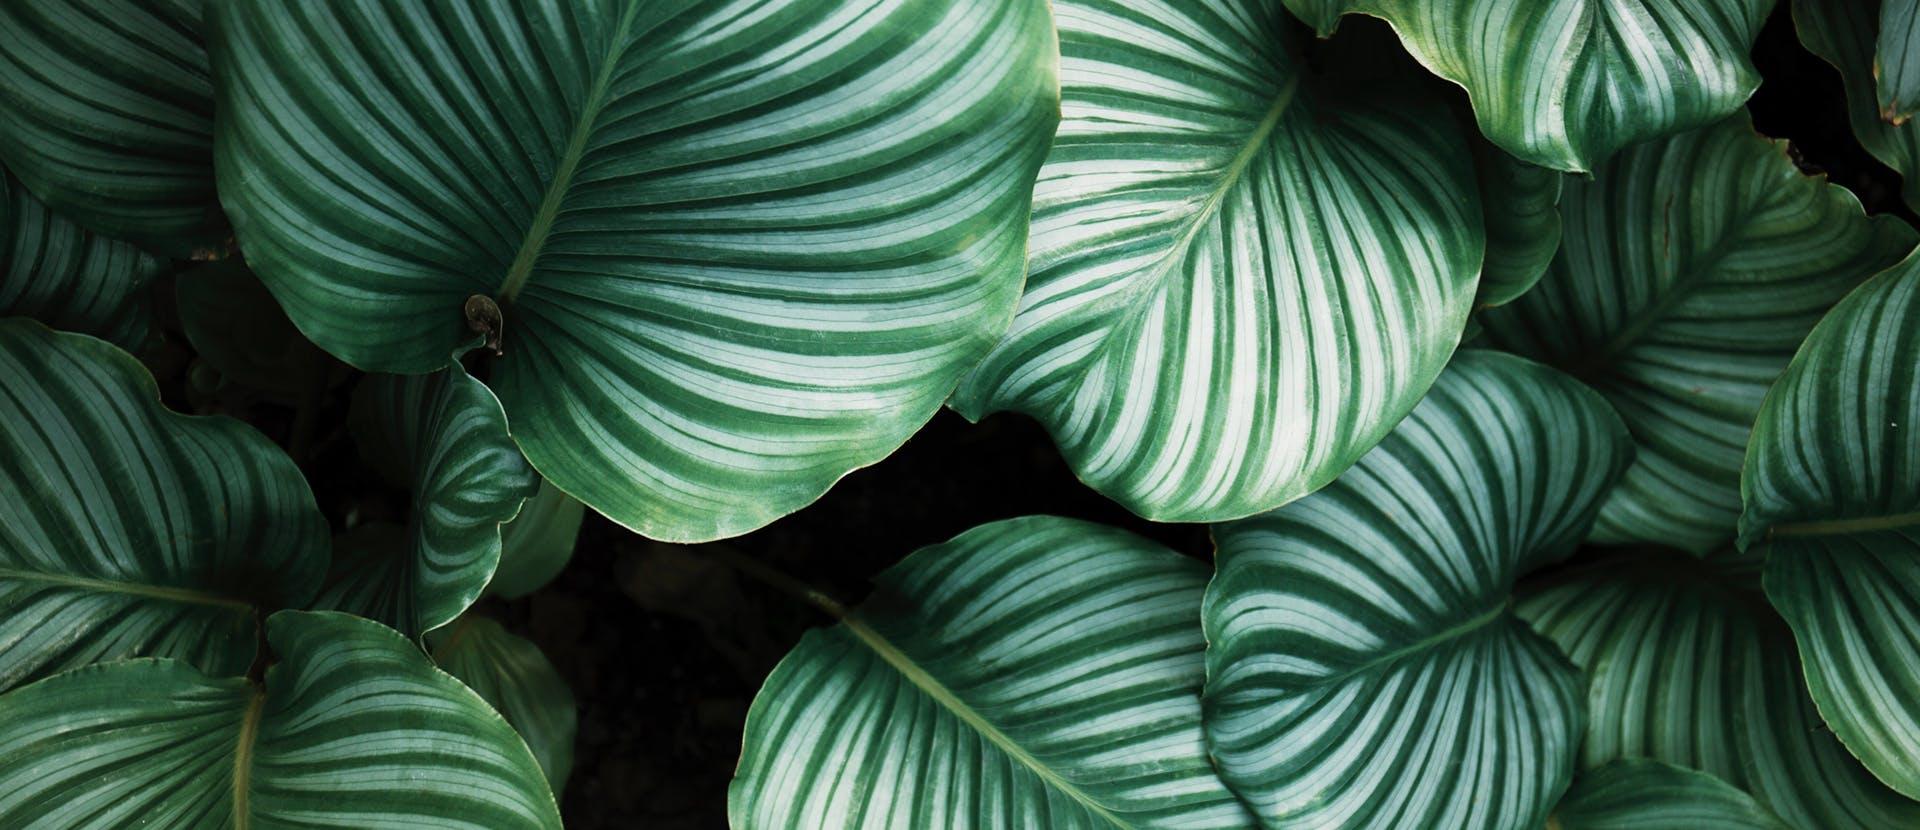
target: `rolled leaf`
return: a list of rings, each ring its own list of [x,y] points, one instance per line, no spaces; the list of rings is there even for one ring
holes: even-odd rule
[[[525,741],[541,767],[556,798],[562,791],[572,767],[578,716],[574,695],[551,663],[535,644],[507,632],[497,621],[465,614],[456,622],[429,635],[432,657],[439,667],[466,685],[500,713]]]
[[[1788,826],[1743,792],[1711,776],[1695,771],[1650,760],[1613,761],[1576,777],[1572,788],[1558,805],[1548,826],[1552,830],[1786,830]]]
[[[127,243],[110,240],[90,232],[47,208],[6,171],[0,171],[0,316],[28,316],[54,328],[97,336],[127,348],[138,348],[148,336],[149,322],[145,286],[169,267],[167,261],[144,252]]]

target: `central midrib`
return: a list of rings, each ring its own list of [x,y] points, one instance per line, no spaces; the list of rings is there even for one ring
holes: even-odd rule
[[[1433,634],[1370,659],[1323,682],[1342,682],[1364,673],[1393,664],[1409,656],[1430,650],[1442,644],[1466,637],[1488,626],[1506,615],[1511,605],[1510,597],[1488,610]]]
[[[107,580],[54,574],[10,568],[0,568],[0,580],[13,580],[42,583],[109,593],[116,593],[180,603],[227,607],[251,613],[255,607],[249,602],[191,589],[149,585],[142,583],[126,583]]]
[[[1809,537],[1838,535],[1896,529],[1920,525],[1920,511],[1885,516],[1797,522],[1776,525],[1768,531],[1769,537]]]
[[[250,809],[249,796],[253,751],[265,702],[265,689],[256,685],[252,690],[237,739],[232,779],[233,830],[248,830],[250,823]]]

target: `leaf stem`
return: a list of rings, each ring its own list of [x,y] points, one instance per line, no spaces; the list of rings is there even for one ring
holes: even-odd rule
[[[701,551],[700,555],[717,561],[810,604],[837,620],[844,620],[848,613],[846,607],[839,601],[797,579],[775,569],[756,559],[722,547],[711,547]]]

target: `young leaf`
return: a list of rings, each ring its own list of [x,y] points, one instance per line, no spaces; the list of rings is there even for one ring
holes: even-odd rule
[[[1213,773],[1200,730],[1201,633],[1197,618],[1205,566],[1123,531],[1054,517],[1027,517],[980,526],[942,545],[922,549],[879,576],[875,596],[833,628],[809,632],[770,676],[748,715],[744,753],[728,796],[732,826],[762,829],[885,825],[986,828],[1245,827],[1251,820]]]
[[[1517,160],[1479,137],[1469,137],[1479,184],[1487,242],[1475,307],[1499,306],[1513,301],[1535,286],[1548,268],[1561,244],[1564,227],[1558,205],[1563,193],[1563,173]]]
[[[0,477],[0,616],[0,689],[87,663],[144,655],[180,658],[216,676],[244,672],[255,656],[257,607],[301,606],[313,596],[327,565],[326,527],[305,481],[290,459],[252,428],[225,417],[187,417],[163,409],[153,380],[131,356],[89,336],[56,333],[25,319],[0,319]]]
[[[348,827],[393,830],[427,827],[497,830],[560,827],[559,814],[534,759],[514,731],[477,696],[432,666],[411,642],[374,623],[340,614],[282,612],[267,620],[267,639],[278,658],[260,686],[244,678],[216,678],[171,660],[138,660],[76,669],[0,697],[0,826],[20,827],[106,828],[142,825],[161,827]]]
[[[1793,0],[1793,17],[1799,37],[1806,48],[1836,67],[1842,77],[1849,119],[1856,138],[1867,151],[1900,174],[1903,178],[1902,195],[1908,206],[1920,210],[1920,125],[1910,121],[1896,126],[1881,119],[1877,102],[1875,67],[1876,34],[1883,0]]]
[[[507,632],[498,622],[469,614],[429,635],[433,660],[439,667],[461,681],[501,714],[526,742],[543,771],[555,796],[562,792],[572,766],[578,714],[574,696],[554,667],[535,644]]]
[[[1654,761],[1622,760],[1608,763],[1577,776],[1548,823],[1549,830],[1789,830],[1787,825],[1743,792],[1710,775]]]
[[[1468,349],[1460,354],[1419,406],[1380,445],[1329,487],[1277,511],[1215,528],[1218,567],[1201,613],[1207,636],[1206,731],[1223,779],[1272,827],[1363,827],[1538,828],[1567,785],[1584,719],[1580,674],[1554,647],[1513,614],[1511,592],[1519,575],[1566,556],[1585,535],[1605,493],[1632,457],[1625,427],[1599,396],[1557,371],[1508,355]]]
[[[1489,343],[1563,368],[1601,392],[1621,412],[1639,448],[1635,464],[1608,500],[1595,527],[1596,541],[1665,543],[1703,554],[1729,542],[1740,511],[1738,482],[1750,426],[1768,388],[1821,315],[1853,287],[1903,257],[1916,243],[1913,231],[1893,217],[1868,218],[1851,192],[1800,173],[1778,143],[1758,137],[1741,114],[1708,128],[1631,148],[1597,170],[1593,178],[1569,180],[1563,202],[1565,241],[1547,276],[1525,298],[1480,315]]]
[[[500,563],[487,587],[488,593],[509,598],[523,596],[547,584],[563,569],[571,558],[584,513],[584,505],[547,481],[542,479],[537,490],[513,520],[502,526]]]
[[[1375,444],[1419,399],[1454,349],[1471,304],[1484,245],[1470,154],[1443,104],[1404,82],[1348,83],[1345,75],[1315,76],[1289,48],[1283,10],[1252,0],[1162,3],[1149,14],[1118,0],[1062,0],[1054,5],[1060,28],[1064,119],[1035,191],[1029,284],[1010,334],[962,384],[951,405],[970,420],[994,411],[1020,411],[1043,422],[1081,479],[1136,513],[1158,521],[1224,521],[1275,507],[1321,487]]]
[[[958,380],[1004,330],[1021,285],[1030,188],[1057,116],[1052,28],[1044,0],[824,0],[762,4],[643,2],[526,7],[502,0],[448,6],[424,0],[352,5],[236,0],[210,10],[221,192],[249,261],[301,328],[323,348],[363,370],[430,373],[473,336],[465,310],[472,297],[497,310],[501,354],[489,374],[528,458],[545,478],[621,524],[658,539],[695,542],[744,533],[810,503],[846,472],[882,459],[932,416]]]
[[[55,328],[93,335],[127,348],[137,348],[147,337],[149,323],[144,291],[148,282],[166,270],[168,263],[129,244],[106,239],[84,229],[46,207],[8,173],[0,169],[0,315],[30,317]]]
[[[1767,397],[1753,432],[1742,482],[1746,511],[1740,520],[1744,542],[1761,542],[1766,556],[1765,592],[1791,625],[1800,646],[1809,690],[1832,731],[1884,782],[1910,797],[1920,797],[1920,618],[1920,257],[1912,257],[1857,289],[1821,321]]]

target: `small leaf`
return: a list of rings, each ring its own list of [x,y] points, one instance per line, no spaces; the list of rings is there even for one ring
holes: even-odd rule
[[[1654,761],[1625,760],[1608,763],[1576,777],[1573,786],[1558,805],[1548,825],[1553,830],[1788,830],[1788,826],[1743,792],[1714,777],[1699,772]]]
[[[488,587],[488,593],[512,599],[530,593],[547,584],[566,566],[572,555],[584,515],[584,506],[548,481],[542,480],[537,491],[513,520],[502,526],[500,563]]]
[[[562,792],[572,767],[578,715],[574,696],[555,668],[535,644],[508,632],[496,621],[468,614],[428,636],[435,663],[476,693],[505,718],[526,742],[544,772],[554,796]]]
[[[145,289],[148,283],[166,270],[170,263],[127,244],[95,235],[47,208],[8,173],[0,169],[0,316],[28,316],[54,328],[98,336],[125,348],[137,348],[147,339],[150,313]]]
[[[1522,162],[1477,136],[1468,139],[1473,150],[1487,240],[1486,253],[1475,303],[1476,307],[1500,306],[1513,301],[1531,289],[1546,272],[1560,246],[1564,227],[1558,205],[1562,197],[1564,175],[1560,172]]]
[[[1874,67],[1878,26],[1883,0],[1793,0],[1793,18],[1798,35],[1805,47],[1837,68],[1842,78],[1849,120],[1856,138],[1869,153],[1899,173],[1903,177],[1902,195],[1909,208],[1920,209],[1920,124],[1910,120],[1897,126],[1880,118]]]
[[[1878,69],[1876,88],[1880,118],[1897,126],[1904,123],[1920,110],[1920,0],[1881,0],[1875,65]]]
[[[296,404],[323,385],[329,386],[345,376],[334,371],[336,364],[295,329],[264,285],[238,262],[227,260],[195,267],[180,274],[174,286],[183,333],[201,357],[220,374],[246,388],[259,391],[280,402]]]

